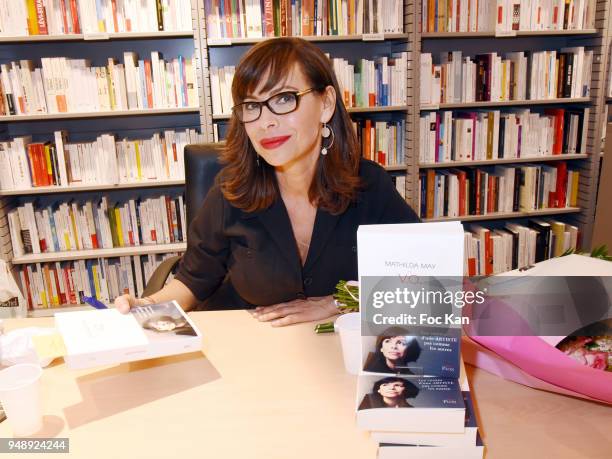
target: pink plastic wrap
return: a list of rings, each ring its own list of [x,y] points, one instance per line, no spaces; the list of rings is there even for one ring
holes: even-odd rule
[[[608,404],[612,404],[612,373],[587,367],[575,361],[538,336],[464,336],[462,340],[462,353],[464,361],[506,379],[531,387]]]

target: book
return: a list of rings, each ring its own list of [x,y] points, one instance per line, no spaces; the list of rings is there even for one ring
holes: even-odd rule
[[[200,332],[176,301],[167,302],[132,308],[128,314],[123,314],[115,309],[110,309],[68,312],[59,312],[55,314],[56,327],[62,338],[66,349],[65,362],[70,369],[80,369],[147,359],[190,352],[201,351],[202,337]]]
[[[465,428],[465,405],[457,379],[432,378],[411,376],[406,377],[360,374],[358,378],[357,395],[357,425],[360,429],[396,432],[437,432],[462,433]]]
[[[376,337],[362,336],[362,354],[366,356],[363,369],[364,373],[390,373],[406,375],[432,376],[450,378],[459,378],[460,346],[460,330],[457,329],[445,336],[402,336],[383,335]]]
[[[377,459],[401,459],[405,458],[416,459],[445,459],[452,458],[473,459],[482,459],[484,456],[484,446],[480,434],[477,432],[475,444],[467,446],[441,446],[419,445],[410,445],[387,443],[380,444]]]
[[[424,432],[397,432],[371,431],[371,438],[380,444],[422,445],[432,446],[463,447],[468,447],[476,445],[478,432],[478,427],[472,399],[470,391],[463,390],[462,394],[465,406],[465,420],[464,424],[465,428],[464,432],[456,433]]]

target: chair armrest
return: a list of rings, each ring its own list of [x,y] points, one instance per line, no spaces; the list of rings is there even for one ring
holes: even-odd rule
[[[181,259],[181,256],[174,256],[165,260],[157,267],[147,283],[147,284],[143,292],[143,297],[152,295],[162,289],[168,277],[171,272]]]

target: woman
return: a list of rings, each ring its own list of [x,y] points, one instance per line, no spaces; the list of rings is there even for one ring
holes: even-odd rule
[[[376,382],[373,387],[372,393],[366,394],[358,409],[383,408],[408,408],[413,407],[405,400],[408,398],[414,398],[418,395],[419,391],[418,387],[410,381],[397,377],[387,377]]]
[[[418,373],[408,368],[409,362],[414,362],[420,357],[421,348],[415,337],[403,336],[378,336],[376,344],[376,351],[370,354],[364,368],[364,371],[384,373],[413,374]]]
[[[167,315],[156,315],[158,316],[151,317],[145,320],[142,324],[142,328],[159,333],[169,333],[171,332],[177,335],[183,335],[196,336],[196,332],[187,321],[183,317],[177,318]]]
[[[360,150],[329,59],[315,45],[298,38],[280,38],[265,41],[251,48],[237,66],[232,86],[234,105],[226,145],[220,159],[225,165],[189,228],[187,248],[174,279],[160,291],[148,298],[135,299],[125,295],[115,301],[117,308],[126,313],[130,306],[176,299],[186,311],[204,301],[207,308],[247,308],[256,306],[253,317],[276,326],[328,318],[338,313],[331,295],[339,279],[357,279],[356,230],[362,224],[417,222],[419,218],[398,194],[384,169],[374,163],[360,159]]]

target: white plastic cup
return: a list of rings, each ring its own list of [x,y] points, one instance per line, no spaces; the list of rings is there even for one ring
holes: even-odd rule
[[[348,373],[356,375],[360,372],[362,362],[361,353],[360,313],[356,312],[341,315],[335,322],[335,329],[340,335],[343,357],[345,368]]]
[[[42,428],[42,410],[39,381],[42,374],[42,368],[38,365],[25,363],[17,364],[0,371],[0,401],[3,406],[8,421],[12,428],[14,435],[19,437],[28,436],[37,432]]]

